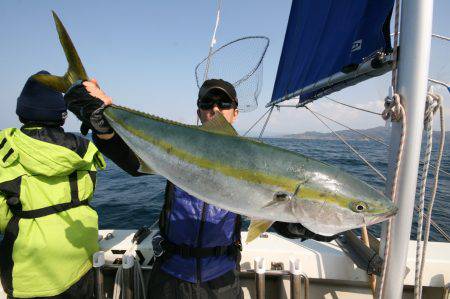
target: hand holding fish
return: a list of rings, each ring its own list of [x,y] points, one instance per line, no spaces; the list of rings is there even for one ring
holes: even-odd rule
[[[109,139],[113,137],[114,132],[104,117],[103,112],[106,107],[107,106],[112,104],[112,99],[103,92],[95,79],[90,79],[92,80],[81,82],[77,82],[68,90],[64,96],[68,109],[76,115],[78,119],[82,121],[81,132],[85,136],[90,128],[93,132],[103,139]]]
[[[86,89],[92,97],[99,99],[107,106],[112,104],[112,98],[107,95],[104,92],[100,87],[97,80],[94,78],[92,78],[88,81],[84,81],[83,84]]]

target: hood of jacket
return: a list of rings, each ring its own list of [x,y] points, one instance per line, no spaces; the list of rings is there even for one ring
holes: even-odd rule
[[[0,132],[0,165],[4,168],[20,165],[25,171],[34,175],[54,176],[67,175],[77,170],[88,170],[105,169],[105,162],[101,154],[92,142],[88,142],[87,150],[81,156],[75,151],[63,146],[40,140],[31,137],[16,128],[9,128]]]

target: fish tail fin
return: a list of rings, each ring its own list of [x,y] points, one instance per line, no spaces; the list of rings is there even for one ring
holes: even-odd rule
[[[81,80],[89,80],[86,72],[75,48],[64,26],[59,18],[53,10],[52,12],[58,34],[60,42],[65,53],[66,58],[68,63],[68,69],[64,76],[45,75],[43,74],[35,75],[34,78],[39,82],[56,91],[65,93],[76,81]]]
[[[273,221],[267,220],[252,219],[250,224],[248,230],[246,241],[246,243],[248,243],[254,240],[261,234],[268,230],[273,223]]]

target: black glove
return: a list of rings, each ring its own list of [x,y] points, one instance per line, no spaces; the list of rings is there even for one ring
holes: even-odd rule
[[[319,241],[329,242],[337,238],[339,235],[328,236],[324,236],[314,233],[303,226],[302,224],[298,223],[275,222],[272,226],[275,231],[279,234],[285,237],[293,239],[300,238],[302,242],[307,239],[313,239]]]
[[[113,130],[104,117],[103,112],[106,107],[103,101],[90,95],[80,80],[79,80],[68,90],[64,96],[64,99],[67,105],[68,110],[75,114],[82,123],[80,130],[83,135],[86,135],[90,128],[94,134],[108,134],[113,133]]]

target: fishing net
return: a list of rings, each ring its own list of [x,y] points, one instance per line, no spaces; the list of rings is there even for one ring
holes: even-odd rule
[[[243,112],[248,112],[257,108],[258,104],[258,98],[261,92],[263,73],[263,59],[269,44],[269,38],[262,36],[249,36],[232,41],[218,48],[205,58],[196,66],[195,70],[196,82],[199,89],[206,79],[223,79],[233,84],[236,90],[239,104],[239,110]]]

